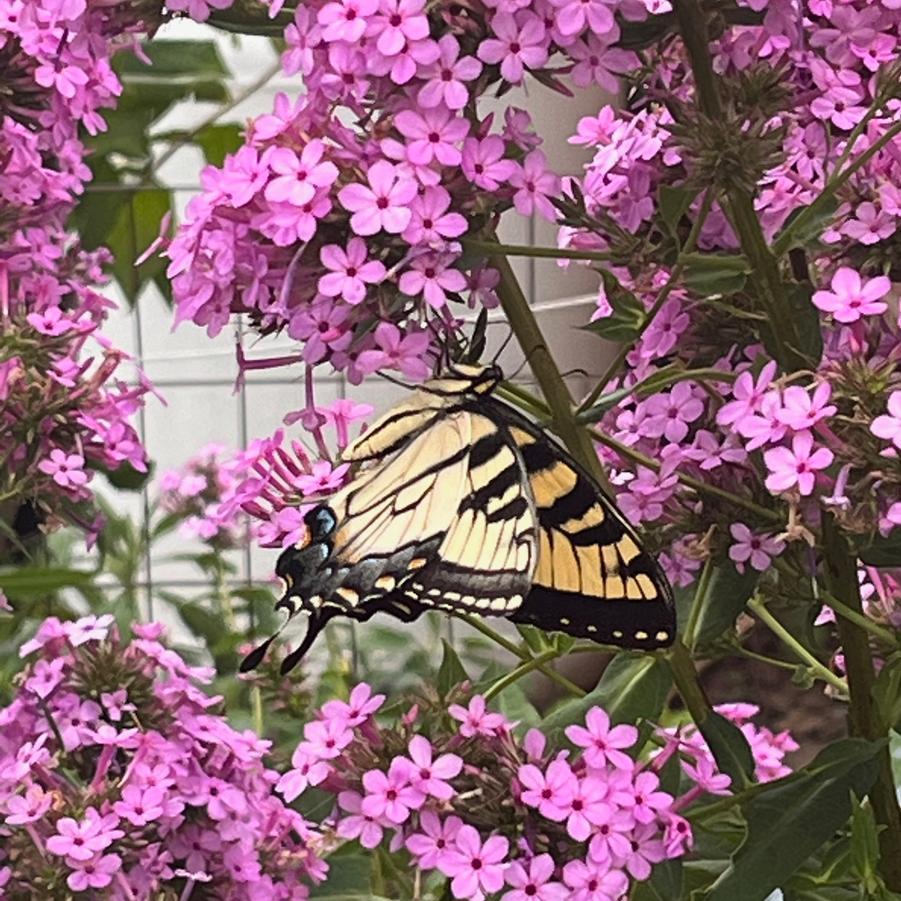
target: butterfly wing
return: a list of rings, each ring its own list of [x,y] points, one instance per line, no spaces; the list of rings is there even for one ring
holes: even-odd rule
[[[407,601],[425,607],[435,607],[452,612],[469,612],[497,615],[510,615],[520,607],[530,587],[536,560],[537,542],[537,524],[521,455],[505,429],[488,416],[470,410],[471,448],[468,457],[462,494],[446,536],[430,561],[403,586],[402,593]]]
[[[543,628],[624,647],[650,649],[671,645],[676,630],[674,601],[668,581],[654,558],[644,550],[633,528],[594,479],[546,433],[505,404],[492,398],[492,419],[504,423],[523,460],[538,526],[537,563],[528,597],[511,618]]]

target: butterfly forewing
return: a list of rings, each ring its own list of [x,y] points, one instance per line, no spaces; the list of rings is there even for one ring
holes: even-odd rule
[[[511,614],[521,605],[530,587],[535,561],[537,527],[521,456],[505,430],[490,418],[474,412],[467,412],[471,426],[472,446],[467,458],[464,488],[450,528],[435,557],[404,586],[404,596],[426,606],[460,612]]]

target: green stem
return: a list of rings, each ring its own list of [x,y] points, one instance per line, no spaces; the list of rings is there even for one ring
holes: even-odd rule
[[[764,663],[771,666],[788,670],[795,671],[796,667],[794,664],[752,651],[744,647],[740,647],[735,651],[741,656],[746,658]]]
[[[706,721],[712,712],[712,708],[701,685],[690,652],[680,637],[668,652],[666,656],[678,691],[695,725],[703,732]]]
[[[746,498],[695,478],[677,473],[677,478],[680,483],[702,494],[717,497],[751,512],[764,519],[782,524],[784,520],[777,512],[761,506]],[[662,468],[660,463],[596,429],[591,429],[591,435],[595,440],[615,451],[619,456],[657,472]]]
[[[605,490],[609,491],[610,485],[589,435],[576,421],[572,398],[529,305],[505,256],[491,257],[491,265],[501,274],[497,292],[512,329],[538,383],[551,414],[554,429],[574,457],[585,466]]]
[[[611,254],[597,251],[573,250],[562,248],[508,244],[472,238],[460,238],[464,251],[476,251],[490,255],[498,255],[518,257],[565,259],[607,262],[611,260]]]
[[[803,368],[807,362],[800,350],[802,342],[775,256],[768,246],[754,206],[754,197],[737,183],[726,188],[729,218],[743,251],[751,264],[751,278],[759,304],[767,314],[777,361],[787,372]],[[698,0],[675,0],[675,10],[680,32],[688,55],[694,79],[697,101],[701,113],[710,120],[725,122],[725,115],[710,51],[707,15]]]
[[[887,145],[901,132],[901,121],[892,126],[840,173],[832,177],[819,195],[806,207],[798,215],[786,229],[778,236],[773,245],[773,252],[778,258],[790,249],[794,240],[794,235],[804,230],[810,222],[818,216],[825,205],[850,178],[854,174]]]
[[[458,617],[475,629],[523,661],[530,661],[534,660],[530,653],[491,628],[479,616],[467,614]],[[543,662],[534,667],[573,695],[581,697],[588,693],[583,689]]]
[[[485,699],[489,700],[530,672],[540,668],[547,663],[558,657],[556,649],[549,649],[538,656],[525,661],[509,673],[501,678],[484,692]]]
[[[889,647],[898,647],[898,637],[894,632],[876,623],[864,614],[859,613],[836,598],[829,592],[821,590],[819,594],[821,600],[837,614],[855,624],[866,631],[875,638]]]
[[[259,685],[253,685],[250,692],[254,729],[255,733],[261,737],[264,733],[264,718],[262,698],[262,693]]]
[[[493,257],[492,264],[500,274],[498,293],[501,303],[522,350],[530,364],[552,415],[555,430],[575,457],[595,476],[602,487],[609,490],[609,483],[592,440],[593,433],[581,426],[576,419],[571,397],[531,310],[506,258]],[[690,655],[680,639],[668,654],[676,685],[691,715],[700,729],[712,710],[700,684]]]
[[[871,694],[876,679],[867,632],[856,623],[838,613],[837,628],[844,656],[849,692],[849,730],[851,734],[872,741],[885,740],[889,732]],[[878,756],[879,771],[869,796],[877,824],[882,827],[879,834],[881,854],[879,868],[887,887],[895,892],[901,891],[901,818],[888,743]],[[825,514],[822,523],[825,577],[829,592],[855,613],[863,615],[857,572],[857,563],[831,514]]]
[[[706,605],[713,573],[715,568],[712,556],[707,558],[696,588],[688,620],[683,631],[683,641],[690,650],[694,650],[696,638],[696,632],[702,609]]]
[[[578,412],[582,412],[593,405],[605,387],[619,371],[631,350],[649,328],[681,277],[685,266],[683,254],[692,252],[695,248],[702,228],[711,210],[714,200],[713,190],[708,189],[703,196],[698,213],[684,247],[666,282],[659,291],[652,305],[649,309],[633,341],[623,345],[592,391],[579,405]]]
[[[800,660],[805,664],[823,681],[833,686],[844,696],[848,694],[848,686],[845,681],[832,672],[804,647],[797,640],[767,608],[761,598],[755,597],[750,600],[747,605],[757,618],[765,624],[786,646]]]

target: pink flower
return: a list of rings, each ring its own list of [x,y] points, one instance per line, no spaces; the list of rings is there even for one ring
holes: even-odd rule
[[[878,437],[893,443],[901,451],[901,391],[893,391],[889,397],[887,405],[888,413],[876,417],[870,427],[871,432]]]
[[[516,189],[513,199],[515,207],[521,215],[530,216],[536,211],[549,221],[556,221],[558,213],[549,198],[559,194],[560,186],[560,179],[547,168],[546,157],[542,151],[534,150],[527,155],[521,166],[517,166],[509,176],[509,184]]]
[[[65,333],[75,327],[76,323],[66,316],[59,307],[51,307],[41,313],[31,313],[26,316],[26,321],[40,333],[50,336],[55,337]]]
[[[778,419],[796,432],[812,428],[819,421],[835,414],[837,407],[828,403],[831,397],[831,385],[827,382],[821,382],[816,387],[812,396],[807,389],[797,386],[788,386],[782,393],[782,409],[775,413]]]
[[[527,867],[518,861],[511,863],[505,874],[507,884],[513,887],[513,891],[508,891],[501,897],[501,901],[553,901],[566,901],[570,893],[564,885],[552,880],[555,868],[554,859],[548,854],[541,854],[527,861]]]
[[[375,768],[364,773],[362,781],[367,793],[363,798],[361,809],[363,814],[376,819],[384,818],[395,824],[400,824],[408,820],[411,810],[418,809],[423,803],[426,796],[420,787],[411,785],[411,773],[412,765],[404,758],[396,758],[391,761],[387,774]]]
[[[127,820],[136,826],[143,826],[163,816],[165,811],[165,804],[164,793],[160,788],[152,787],[145,789],[137,785],[127,785],[122,791],[121,800],[113,803],[113,809],[117,816]]]
[[[51,660],[39,660],[34,666],[25,682],[25,688],[42,699],[46,699],[64,679],[64,671],[68,665],[66,660],[62,658]]]
[[[770,361],[762,368],[756,379],[750,371],[742,372],[736,380],[732,388],[733,400],[723,405],[717,413],[717,423],[724,426],[732,425],[760,411],[763,398],[770,389],[777,367],[777,363]]]
[[[814,489],[817,471],[827,468],[833,462],[834,454],[827,448],[820,448],[813,450],[813,435],[808,431],[798,433],[793,437],[791,449],[784,447],[773,448],[764,452],[764,461],[771,474],[765,479],[766,488],[775,493],[786,491],[796,487],[802,496],[810,495]]]
[[[76,647],[91,641],[103,641],[107,639],[109,631],[115,620],[112,614],[103,614],[99,616],[89,615],[81,618],[71,623],[64,624],[64,628],[70,644]]]
[[[476,735],[482,735],[488,737],[495,737],[498,731],[507,725],[503,715],[487,712],[485,699],[480,695],[474,695],[467,708],[455,704],[448,707],[448,714],[461,723],[459,731],[463,737],[472,737]]]
[[[777,556],[784,550],[784,542],[771,536],[753,533],[744,523],[737,522],[730,525],[730,532],[735,541],[729,550],[729,557],[734,561],[739,572],[744,572],[746,562],[750,562],[751,567],[760,572],[766,571],[769,567],[772,557]]]
[[[458,166],[461,161],[460,145],[469,132],[469,123],[465,118],[442,106],[438,106],[421,112],[414,110],[405,110],[395,115],[395,126],[407,140],[406,145],[406,155],[410,163],[419,166],[429,166],[434,160],[445,166]]]
[[[475,186],[488,191],[496,191],[502,183],[507,182],[511,175],[519,169],[514,161],[505,158],[506,148],[503,140],[498,135],[490,135],[481,140],[471,137],[467,138],[463,145],[461,168],[464,174]]]
[[[694,390],[690,382],[679,382],[667,393],[655,394],[646,401],[647,417],[644,426],[644,434],[650,437],[666,437],[669,442],[680,443],[688,435],[689,425],[704,413],[704,403],[694,395]]]
[[[331,766],[298,746],[291,758],[292,768],[282,775],[276,785],[276,790],[281,793],[287,802],[291,802],[305,791],[308,786],[316,786],[325,780],[332,770]]]
[[[416,790],[440,800],[449,800],[455,793],[453,787],[446,782],[459,774],[463,766],[463,759],[455,754],[444,754],[433,760],[431,743],[424,736],[416,735],[410,741],[408,746],[411,763],[408,775],[410,783]]]
[[[612,801],[628,811],[631,816],[639,823],[644,824],[652,823],[658,816],[660,812],[665,811],[672,805],[673,800],[672,796],[665,792],[659,791],[659,779],[653,772],[645,771],[637,775],[633,784],[613,792]]]
[[[838,269],[831,279],[831,291],[821,290],[813,294],[812,301],[818,309],[832,314],[836,321],[846,324],[856,322],[863,316],[883,314],[887,309],[887,304],[882,300],[892,287],[888,277],[880,276],[864,281],[856,270],[843,266]]]
[[[278,175],[265,187],[265,196],[268,201],[289,203],[301,208],[315,197],[319,189],[326,188],[335,182],[338,176],[338,168],[331,161],[321,161],[326,149],[322,140],[315,139],[307,143],[299,157],[293,150],[283,147],[275,147],[268,159],[270,168]]]
[[[633,760],[620,749],[633,747],[638,737],[638,730],[634,726],[623,724],[610,728],[609,716],[600,707],[593,707],[586,715],[586,728],[576,725],[568,726],[565,730],[566,737],[577,746],[584,748],[583,757],[588,766],[597,769],[602,769],[608,764],[619,769],[631,771],[635,765]]]
[[[385,695],[379,694],[372,695],[371,686],[364,682],[354,687],[347,702],[337,699],[330,700],[322,706],[321,713],[324,718],[343,720],[348,727],[353,727],[363,724],[380,708],[385,699]]]
[[[562,35],[569,37],[582,32],[587,27],[592,34],[609,42],[616,39],[618,32],[615,27],[615,21],[609,5],[603,0],[550,0],[557,9],[556,25]]]
[[[682,762],[682,768],[691,780],[703,790],[712,794],[726,795],[730,793],[731,778],[727,775],[719,772],[707,751],[698,751],[696,755],[696,763],[693,765],[685,761]]]
[[[500,63],[500,71],[503,78],[510,83],[518,84],[522,81],[525,68],[540,68],[548,60],[548,42],[543,21],[533,14],[527,13],[518,19],[507,13],[497,13],[491,21],[491,29],[496,37],[480,42],[477,54],[482,61],[491,64]]]
[[[378,260],[369,260],[365,242],[360,238],[354,237],[348,242],[346,250],[335,244],[325,245],[320,251],[320,261],[330,272],[318,280],[318,291],[329,297],[340,296],[350,304],[360,304],[365,298],[368,284],[379,284],[384,280],[386,273],[384,265]]]
[[[40,785],[33,783],[28,785],[24,795],[12,795],[6,800],[5,805],[8,814],[5,821],[8,825],[22,825],[40,820],[50,808],[54,800],[52,792],[45,792]]]
[[[595,826],[608,821],[611,814],[611,808],[603,802],[607,795],[607,787],[603,781],[591,776],[576,781],[575,791],[566,808],[566,828],[569,835],[576,841],[584,841],[588,839]]]
[[[359,236],[372,236],[383,229],[391,234],[400,234],[408,226],[411,215],[409,205],[417,192],[416,182],[403,174],[388,161],[380,160],[370,167],[367,174],[368,187],[358,183],[350,184],[339,190],[338,199],[344,208],[353,214],[350,221],[351,227]]]
[[[428,334],[424,332],[415,332],[403,335],[393,323],[383,321],[375,328],[375,340],[379,350],[367,350],[360,353],[357,361],[361,372],[368,373],[384,368],[398,369],[408,378],[415,381],[421,381],[431,375],[431,369],[424,357],[431,343]]]
[[[647,879],[651,875],[652,864],[661,862],[665,857],[665,847],[659,835],[659,826],[654,823],[638,826],[633,834],[629,852],[623,859],[617,860],[617,864],[625,867],[633,878],[642,881]]]
[[[463,825],[458,829],[454,842],[454,848],[446,853],[440,863],[441,872],[452,879],[451,890],[455,898],[482,901],[485,892],[489,894],[500,891],[504,883],[504,872],[507,866],[503,861],[509,849],[508,839],[500,836],[491,836],[483,843],[477,830],[469,825]]]
[[[72,891],[77,892],[86,891],[90,889],[102,889],[112,884],[113,876],[121,867],[122,862],[121,857],[115,854],[102,855],[98,855],[87,860],[76,860],[74,869],[67,878],[67,884]]]
[[[456,111],[464,108],[469,98],[469,92],[465,84],[477,78],[482,70],[482,64],[475,57],[469,56],[459,59],[460,47],[458,41],[452,34],[445,34],[438,41],[440,56],[436,62],[423,68],[420,74],[426,81],[419,91],[417,99],[420,106],[427,109],[435,107],[443,103],[448,109]]]
[[[463,823],[461,819],[455,816],[449,816],[442,822],[436,813],[430,810],[422,810],[419,817],[419,827],[421,832],[413,833],[406,839],[405,846],[417,859],[417,865],[422,869],[430,869],[441,868],[441,864],[449,849],[454,849],[454,840]]]
[[[623,896],[628,887],[628,880],[624,873],[590,861],[572,860],[564,866],[563,875],[564,882],[572,891],[569,897],[574,901],[615,901]]]
[[[686,819],[676,814],[670,814],[667,818],[664,839],[664,853],[666,858],[672,859],[682,856],[692,848],[694,839],[691,825]]]
[[[379,14],[371,18],[368,35],[373,36],[377,35],[376,50],[385,56],[394,56],[404,49],[406,42],[421,41],[429,36],[429,23],[424,11],[424,0],[381,0],[379,7]]]
[[[318,11],[317,20],[322,29],[323,38],[327,43],[342,41],[353,45],[362,38],[366,30],[368,20],[378,9],[378,0],[339,0],[327,3]]]
[[[444,188],[436,186],[426,188],[411,203],[411,221],[401,237],[411,244],[421,244],[438,247],[445,245],[448,238],[455,238],[467,231],[468,223],[460,213],[447,212],[451,205],[451,196]]]
[[[437,310],[446,306],[448,300],[446,292],[456,293],[465,290],[467,283],[465,275],[453,266],[457,258],[449,254],[427,254],[414,260],[408,270],[402,274],[398,282],[398,288],[404,294],[414,297],[421,294],[424,299],[432,308]]]
[[[302,495],[309,496],[332,493],[342,486],[349,468],[349,464],[341,464],[335,466],[328,460],[319,460],[312,465],[310,473],[296,476],[294,480],[295,485]]]
[[[89,477],[84,471],[85,459],[79,454],[68,454],[60,448],[53,448],[49,456],[38,463],[38,469],[45,474],[50,475],[56,484],[66,489],[77,489],[87,483]]]
[[[350,791],[343,791],[338,796],[338,803],[340,807],[352,815],[342,817],[337,824],[336,831],[339,836],[346,839],[357,839],[364,848],[371,849],[376,847],[381,842],[384,831],[382,824],[375,819],[362,812],[362,804],[363,798],[358,793]]]
[[[610,813],[608,819],[597,824],[589,845],[589,857],[592,862],[609,866],[612,859],[621,857],[629,852],[632,832],[635,826],[635,821],[627,810],[608,807]]]
[[[101,817],[94,807],[88,807],[82,820],[76,820],[70,817],[64,817],[56,822],[56,834],[48,838],[46,844],[47,850],[56,855],[67,857],[75,861],[89,861],[115,841],[126,834],[116,827],[119,818],[112,814]]]
[[[537,808],[543,817],[555,821],[564,821],[571,812],[571,804],[578,788],[578,782],[567,762],[562,759],[556,759],[549,764],[545,773],[533,764],[527,764],[520,767],[517,776],[524,789],[521,794],[522,803]]]

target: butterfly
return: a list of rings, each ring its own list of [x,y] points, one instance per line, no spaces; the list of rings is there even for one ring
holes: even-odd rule
[[[353,477],[342,489],[306,512],[304,539],[281,553],[275,568],[285,591],[275,607],[288,612],[286,622],[303,610],[310,616],[306,637],[281,663],[285,673],[304,656],[325,624],[337,615],[363,621],[382,611],[409,623],[428,610],[489,615],[618,646],[650,650],[672,644],[676,628],[672,590],[658,563],[642,546],[634,530],[594,478],[549,434],[493,394],[504,377],[499,367],[453,363],[443,375],[426,382],[381,417],[342,453],[342,461],[353,466]],[[244,658],[242,672],[258,665],[277,633]]]

